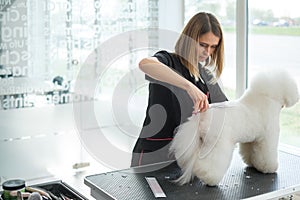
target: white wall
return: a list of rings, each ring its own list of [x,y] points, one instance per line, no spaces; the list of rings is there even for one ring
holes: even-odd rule
[[[159,0],[159,27],[163,29],[166,29],[178,32],[180,33],[183,27],[184,21],[184,0]]]

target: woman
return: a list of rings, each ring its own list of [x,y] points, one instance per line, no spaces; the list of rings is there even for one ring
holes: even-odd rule
[[[168,153],[169,145],[172,140],[176,128],[194,113],[201,112],[205,112],[208,108],[210,103],[226,101],[227,99],[215,80],[222,75],[224,54],[224,40],[221,27],[216,17],[209,13],[201,12],[191,18],[180,35],[175,46],[175,52],[159,51],[152,57],[142,59],[139,64],[139,68],[146,74],[146,79],[150,81],[148,105],[142,130],[133,150],[131,166],[137,166],[166,161],[172,159]],[[214,66],[213,72],[215,76],[207,69],[207,66]]]

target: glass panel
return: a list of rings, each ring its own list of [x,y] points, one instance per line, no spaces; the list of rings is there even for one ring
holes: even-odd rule
[[[210,1],[212,0],[185,0],[185,23],[195,14],[200,11],[209,12],[213,13],[217,17],[221,24],[223,29],[224,34],[225,52],[225,64],[223,73],[220,79],[221,85],[223,85],[224,91],[229,99],[235,99],[236,83],[236,39],[235,15],[236,11],[236,0],[216,0]]]
[[[297,0],[276,1],[270,0],[250,0],[249,5],[249,77],[261,69],[270,68],[284,68],[290,72],[298,82],[298,86],[300,89],[300,70],[299,66],[300,60],[299,54],[300,48],[300,15],[299,10],[300,2]],[[281,133],[280,142],[300,147],[300,126],[299,122],[300,116],[300,105],[299,103],[291,108],[283,108],[281,115]]]
[[[77,128],[78,124],[74,120],[74,109],[72,103],[79,101],[95,101],[95,113],[99,120],[99,125],[110,130],[107,135],[114,140],[116,146],[120,146],[127,151],[132,138],[120,138],[118,134],[122,125],[127,126],[115,120],[114,116],[120,113],[112,113],[112,100],[115,87],[122,84],[122,91],[132,92],[128,99],[123,99],[128,105],[126,112],[135,113],[129,116],[131,121],[138,126],[141,126],[147,99],[147,87],[137,80],[140,76],[144,81],[144,75],[132,73],[141,57],[145,57],[153,53],[148,49],[139,52],[132,48],[131,44],[136,38],[126,41],[118,41],[112,40],[118,35],[122,35],[124,32],[158,26],[158,0],[112,0],[108,1],[96,0],[83,1],[79,0],[5,0],[0,2],[0,116],[1,120],[0,149],[1,171],[0,182],[12,177],[21,176],[27,179],[32,179],[49,176],[56,172],[69,174],[73,164],[91,158],[84,150],[78,138]],[[106,42],[112,44],[112,54],[120,47],[126,49],[125,53],[115,57],[102,69],[97,62],[93,62],[93,66],[88,74],[79,74],[86,80],[99,78],[95,92],[90,96],[78,96],[74,92],[74,85],[81,69],[88,65],[88,57],[95,52],[97,47]],[[86,129],[94,128],[90,120],[90,112],[85,117]],[[153,33],[147,42],[152,46],[157,43],[157,39]],[[119,81],[124,77],[128,78],[123,82]],[[88,85],[82,86],[88,89]],[[21,165],[23,170],[19,171]]]
[[[73,100],[71,95],[78,72],[92,51],[101,43],[123,32],[157,25],[157,17],[158,12],[157,1],[114,0],[103,3],[103,1],[97,0],[82,1],[76,0],[67,0],[63,1],[57,0],[26,1],[16,0],[0,1],[0,24],[1,28],[0,47],[0,78],[1,88],[0,109],[11,109],[29,107],[38,107],[48,105],[68,103]],[[130,62],[135,65],[136,58],[133,55]],[[63,99],[62,95],[70,95]],[[126,65],[127,69],[134,67]]]

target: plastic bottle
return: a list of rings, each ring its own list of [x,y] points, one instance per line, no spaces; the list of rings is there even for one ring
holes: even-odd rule
[[[11,196],[10,193],[12,191],[18,191],[25,192],[25,181],[20,179],[12,179],[14,180],[9,180],[5,181],[2,185],[3,191],[3,199],[6,200],[17,200],[17,196]]]

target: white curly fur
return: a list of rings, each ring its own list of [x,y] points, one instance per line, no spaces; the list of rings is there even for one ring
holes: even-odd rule
[[[253,79],[250,86],[245,92],[242,97],[236,100],[221,103],[211,104],[209,109],[203,113],[199,113],[190,117],[188,121],[179,126],[170,148],[170,152],[173,153],[183,173],[181,177],[177,180],[180,184],[184,184],[190,181],[196,176],[205,183],[212,186],[217,185],[222,179],[227,170],[230,165],[234,148],[237,143],[239,143],[239,151],[243,160],[247,165],[252,166],[264,173],[274,173],[278,167],[278,142],[280,129],[279,124],[279,116],[282,107],[290,107],[297,103],[299,99],[299,94],[296,82],[285,70],[272,70],[258,73]]]

